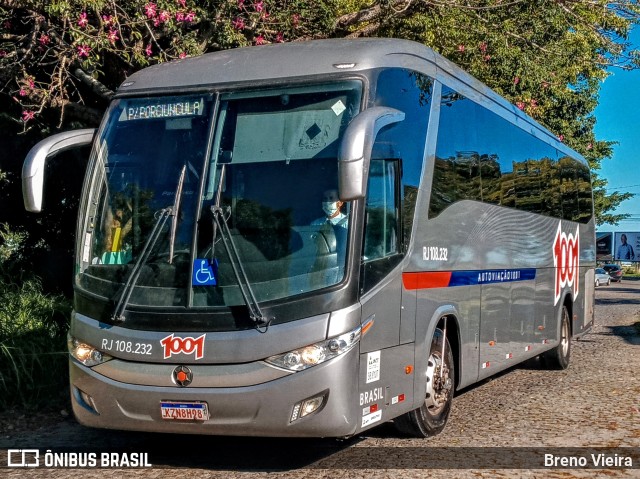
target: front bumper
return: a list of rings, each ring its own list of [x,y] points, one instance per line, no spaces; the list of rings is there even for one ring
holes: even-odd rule
[[[71,395],[74,414],[81,424],[92,427],[127,430],[191,434],[297,437],[342,437],[355,434],[359,409],[357,389],[358,365],[358,347],[341,356],[310,369],[260,384],[234,387],[201,387],[155,386],[124,383],[108,378],[70,358]],[[200,422],[167,421],[161,418],[160,401],[206,401],[209,407],[210,419]],[[322,408],[306,417],[290,422],[294,405],[325,391],[327,396]],[[91,397],[95,411],[88,408],[79,391]]]

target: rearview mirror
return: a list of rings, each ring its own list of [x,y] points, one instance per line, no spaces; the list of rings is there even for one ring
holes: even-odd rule
[[[96,130],[94,129],[81,129],[60,133],[49,137],[39,142],[31,149],[27,155],[23,165],[22,176],[22,185],[24,205],[26,210],[32,212],[41,212],[44,186],[44,173],[47,158],[55,156],[57,154],[67,150],[87,145],[91,143]]]
[[[372,150],[378,132],[384,127],[404,120],[405,115],[402,111],[388,107],[372,107],[362,112],[355,117],[348,126],[341,141],[338,157],[338,169],[339,195],[342,202],[364,197],[365,193]]]

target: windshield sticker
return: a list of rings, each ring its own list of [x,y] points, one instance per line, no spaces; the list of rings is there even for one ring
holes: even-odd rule
[[[119,118],[119,121],[124,121],[150,119],[176,118],[183,117],[200,116],[204,114],[204,98],[172,98],[168,99],[143,100],[127,101]]]
[[[194,262],[192,282],[192,286],[213,286],[217,285],[217,278],[218,263],[217,259],[214,259],[212,264],[208,259],[195,259]]]
[[[338,100],[331,108],[338,117],[341,114],[346,110],[346,106],[344,104],[341,100]]]
[[[205,334],[203,334],[197,338],[191,337],[183,337],[185,338],[176,337],[172,334],[160,340],[160,343],[163,347],[163,358],[168,359],[175,354],[188,354],[186,355],[194,354],[196,360],[203,358],[204,354]]]
[[[86,233],[85,235],[85,239],[83,249],[83,257],[82,261],[86,263],[88,263],[90,258],[90,251],[91,247],[92,235],[91,233]]]

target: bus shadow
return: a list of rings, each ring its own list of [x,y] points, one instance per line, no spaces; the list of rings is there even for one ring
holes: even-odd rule
[[[203,469],[254,472],[286,471],[308,467],[348,448],[361,440],[358,436],[347,440],[326,439],[251,437],[228,437],[154,434],[139,434],[139,451],[148,451],[148,457],[154,468],[199,468]],[[131,451],[131,443],[126,449]]]
[[[612,304],[621,305],[629,305],[640,304],[640,298],[636,299],[624,298],[599,298],[595,297],[595,305],[614,305]],[[632,290],[622,289],[617,291],[628,292],[637,292],[637,290]]]
[[[79,424],[72,416],[53,426],[13,437],[0,438],[0,459],[3,449],[22,448],[39,448],[43,461],[45,451],[58,455],[65,453],[82,454],[93,454],[100,466],[103,457],[114,458],[115,462],[110,467],[126,467],[162,469],[172,469],[176,468],[247,472],[275,472],[317,467],[340,460],[341,454],[365,438],[358,435],[349,439],[317,438],[238,437],[155,433],[87,428]],[[122,464],[123,459],[139,462]]]
[[[606,326],[607,331],[600,332],[595,334],[609,336],[617,336],[621,338],[628,343],[634,345],[640,345],[640,321],[634,324],[630,325],[618,326]]]

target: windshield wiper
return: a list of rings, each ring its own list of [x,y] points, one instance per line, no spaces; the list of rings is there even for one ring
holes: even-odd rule
[[[182,169],[179,177],[178,184],[175,195],[174,204],[172,209],[173,215],[171,226],[168,263],[172,264],[174,249],[176,233],[177,231],[178,215],[181,199],[183,186],[187,167],[185,163]]]
[[[133,267],[120,295],[112,316],[112,321],[122,322],[126,319],[124,313],[127,307],[134,288],[138,280],[143,267],[147,262],[152,251],[159,238],[162,231],[169,217],[172,216],[169,259],[170,265],[172,261],[177,224],[177,217],[186,169],[186,164],[182,169],[179,177],[173,206],[158,210],[155,214],[156,220],[139,256]]]
[[[172,208],[165,208],[158,211],[156,221],[139,257],[134,265],[121,294],[118,302],[112,316],[112,320],[121,322],[125,320],[124,312],[127,306],[133,290],[138,279],[143,266],[146,262],[162,231],[168,219],[172,214]]]
[[[224,179],[226,165],[222,164],[216,197],[215,204],[211,206],[211,211],[213,216],[212,255],[212,259],[215,260],[215,245],[218,229],[224,245],[227,252],[228,258],[244,301],[249,311],[249,318],[259,326],[268,326],[273,319],[267,318],[262,311],[253,291],[229,228],[223,210],[220,205],[221,199],[221,190]]]

